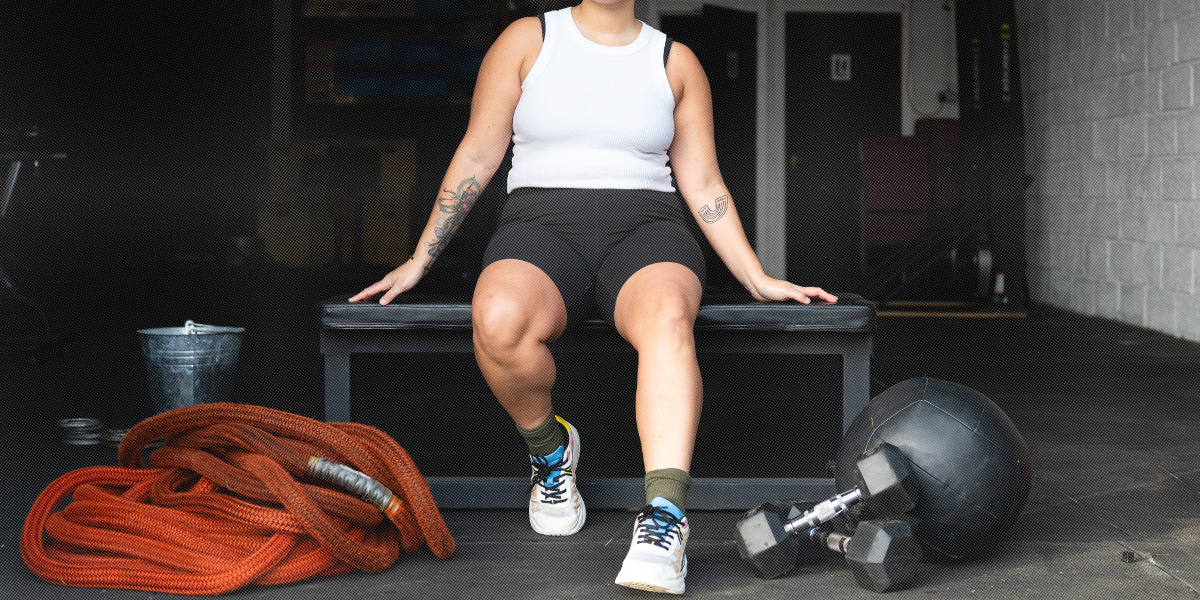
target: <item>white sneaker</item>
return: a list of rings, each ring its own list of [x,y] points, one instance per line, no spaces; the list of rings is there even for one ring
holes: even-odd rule
[[[687,520],[671,502],[661,498],[655,498],[636,519],[630,549],[615,580],[615,584],[647,591],[676,594],[684,594],[687,571],[687,561],[685,550],[690,528]]]
[[[529,519],[533,530],[543,535],[562,536],[574,534],[583,527],[586,517],[586,508],[576,485],[576,473],[580,452],[580,437],[578,431],[561,417],[555,416],[566,432],[567,443],[549,456],[531,456],[532,469],[529,511]]]

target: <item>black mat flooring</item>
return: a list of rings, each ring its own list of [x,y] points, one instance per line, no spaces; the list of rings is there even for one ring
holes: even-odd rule
[[[1200,598],[1200,345],[1124,325],[1036,306],[1028,319],[881,319],[872,371],[872,394],[912,376],[932,376],[961,383],[987,394],[1011,416],[1030,447],[1034,468],[1033,490],[1022,516],[993,552],[967,564],[925,565],[911,588],[889,595],[901,598]],[[321,417],[322,379],[312,302],[352,290],[375,275],[265,269],[235,272],[161,267],[102,280],[75,273],[14,272],[18,285],[45,304],[57,326],[78,336],[67,353],[30,364],[10,354],[0,361],[0,394],[7,417],[0,421],[0,461],[5,473],[0,502],[0,598],[150,598],[164,595],[132,591],[65,588],[39,581],[23,566],[19,551],[20,528],[34,498],[51,480],[76,467],[115,463],[115,449],[62,445],[54,422],[65,417],[95,417],[114,427],[128,427],[150,413],[136,329],[182,325],[184,320],[248,327],[233,400]],[[594,510],[582,532],[564,539],[533,534],[522,511],[446,511],[444,516],[459,545],[455,556],[443,562],[424,551],[405,556],[384,573],[348,575],[278,587],[250,587],[228,595],[239,598],[615,598],[654,597],[611,584],[629,542],[632,513]],[[694,471],[703,476],[813,476],[836,451],[837,439],[819,424],[836,418],[836,368],[818,358],[796,365],[764,365],[757,357],[705,365],[709,397]],[[379,425],[408,448],[427,475],[525,475],[521,445],[468,359],[432,356],[424,365],[384,359],[363,363],[355,389],[361,420]],[[739,562],[731,534],[737,512],[692,512],[687,596],[699,598],[868,598],[836,557],[772,581],[759,581]],[[590,439],[580,475],[633,476],[639,464],[629,385],[633,364],[590,364],[562,364],[564,392],[558,404]],[[472,428],[447,451],[444,428],[457,415]],[[800,391],[807,404],[799,409],[787,398]],[[1135,551],[1137,562],[1121,563],[1121,551]]]

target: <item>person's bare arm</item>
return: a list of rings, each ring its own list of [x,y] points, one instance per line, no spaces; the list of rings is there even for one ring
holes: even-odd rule
[[[428,270],[450,241],[474,204],[502,163],[511,139],[513,115],[521,94],[521,83],[537,56],[541,43],[541,26],[536,18],[530,17],[513,22],[498,38],[485,56],[477,78],[468,129],[447,170],[430,217],[410,259],[379,281],[349,299],[353,303],[381,293],[380,304],[387,304],[399,294],[412,288]]]
[[[718,255],[741,284],[757,299],[782,300],[790,298],[808,304],[811,297],[834,303],[838,298],[819,288],[800,286],[766,275],[757,256],[747,239],[733,201],[720,173],[715,149],[711,94],[708,82],[702,67],[692,51],[682,44],[674,43],[666,67],[676,98],[675,117],[675,136],[669,151],[670,160],[680,192],[704,234]]]

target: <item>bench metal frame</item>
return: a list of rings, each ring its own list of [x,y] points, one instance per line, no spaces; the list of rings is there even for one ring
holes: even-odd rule
[[[842,395],[843,433],[869,400],[870,360],[873,349],[873,333],[865,332],[728,330],[708,330],[698,327],[694,333],[698,353],[741,354],[840,355],[843,359]],[[321,328],[320,341],[325,363],[326,421],[334,422],[352,421],[351,356],[357,353],[474,353],[471,328],[351,329]],[[834,494],[832,478],[696,478],[689,492],[688,508],[704,510],[743,509],[768,500],[802,497],[825,498]],[[510,477],[428,477],[429,484],[439,507],[451,509],[523,508],[528,502],[529,479]],[[583,478],[579,480],[580,490],[590,507],[601,509],[627,509],[644,505],[643,478]],[[632,353],[632,347],[611,328],[585,327],[572,330],[549,346],[554,353]]]

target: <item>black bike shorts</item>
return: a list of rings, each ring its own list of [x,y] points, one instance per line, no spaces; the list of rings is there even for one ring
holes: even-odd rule
[[[483,267],[501,259],[519,259],[535,265],[548,275],[556,285],[566,305],[569,324],[577,324],[594,311],[611,323],[619,290],[635,272],[648,265],[663,262],[677,263],[692,269],[704,286],[706,278],[704,257],[700,247],[684,220],[687,215],[677,194],[660,191],[547,188],[518,188],[510,194],[500,216],[500,223],[485,252]]]

